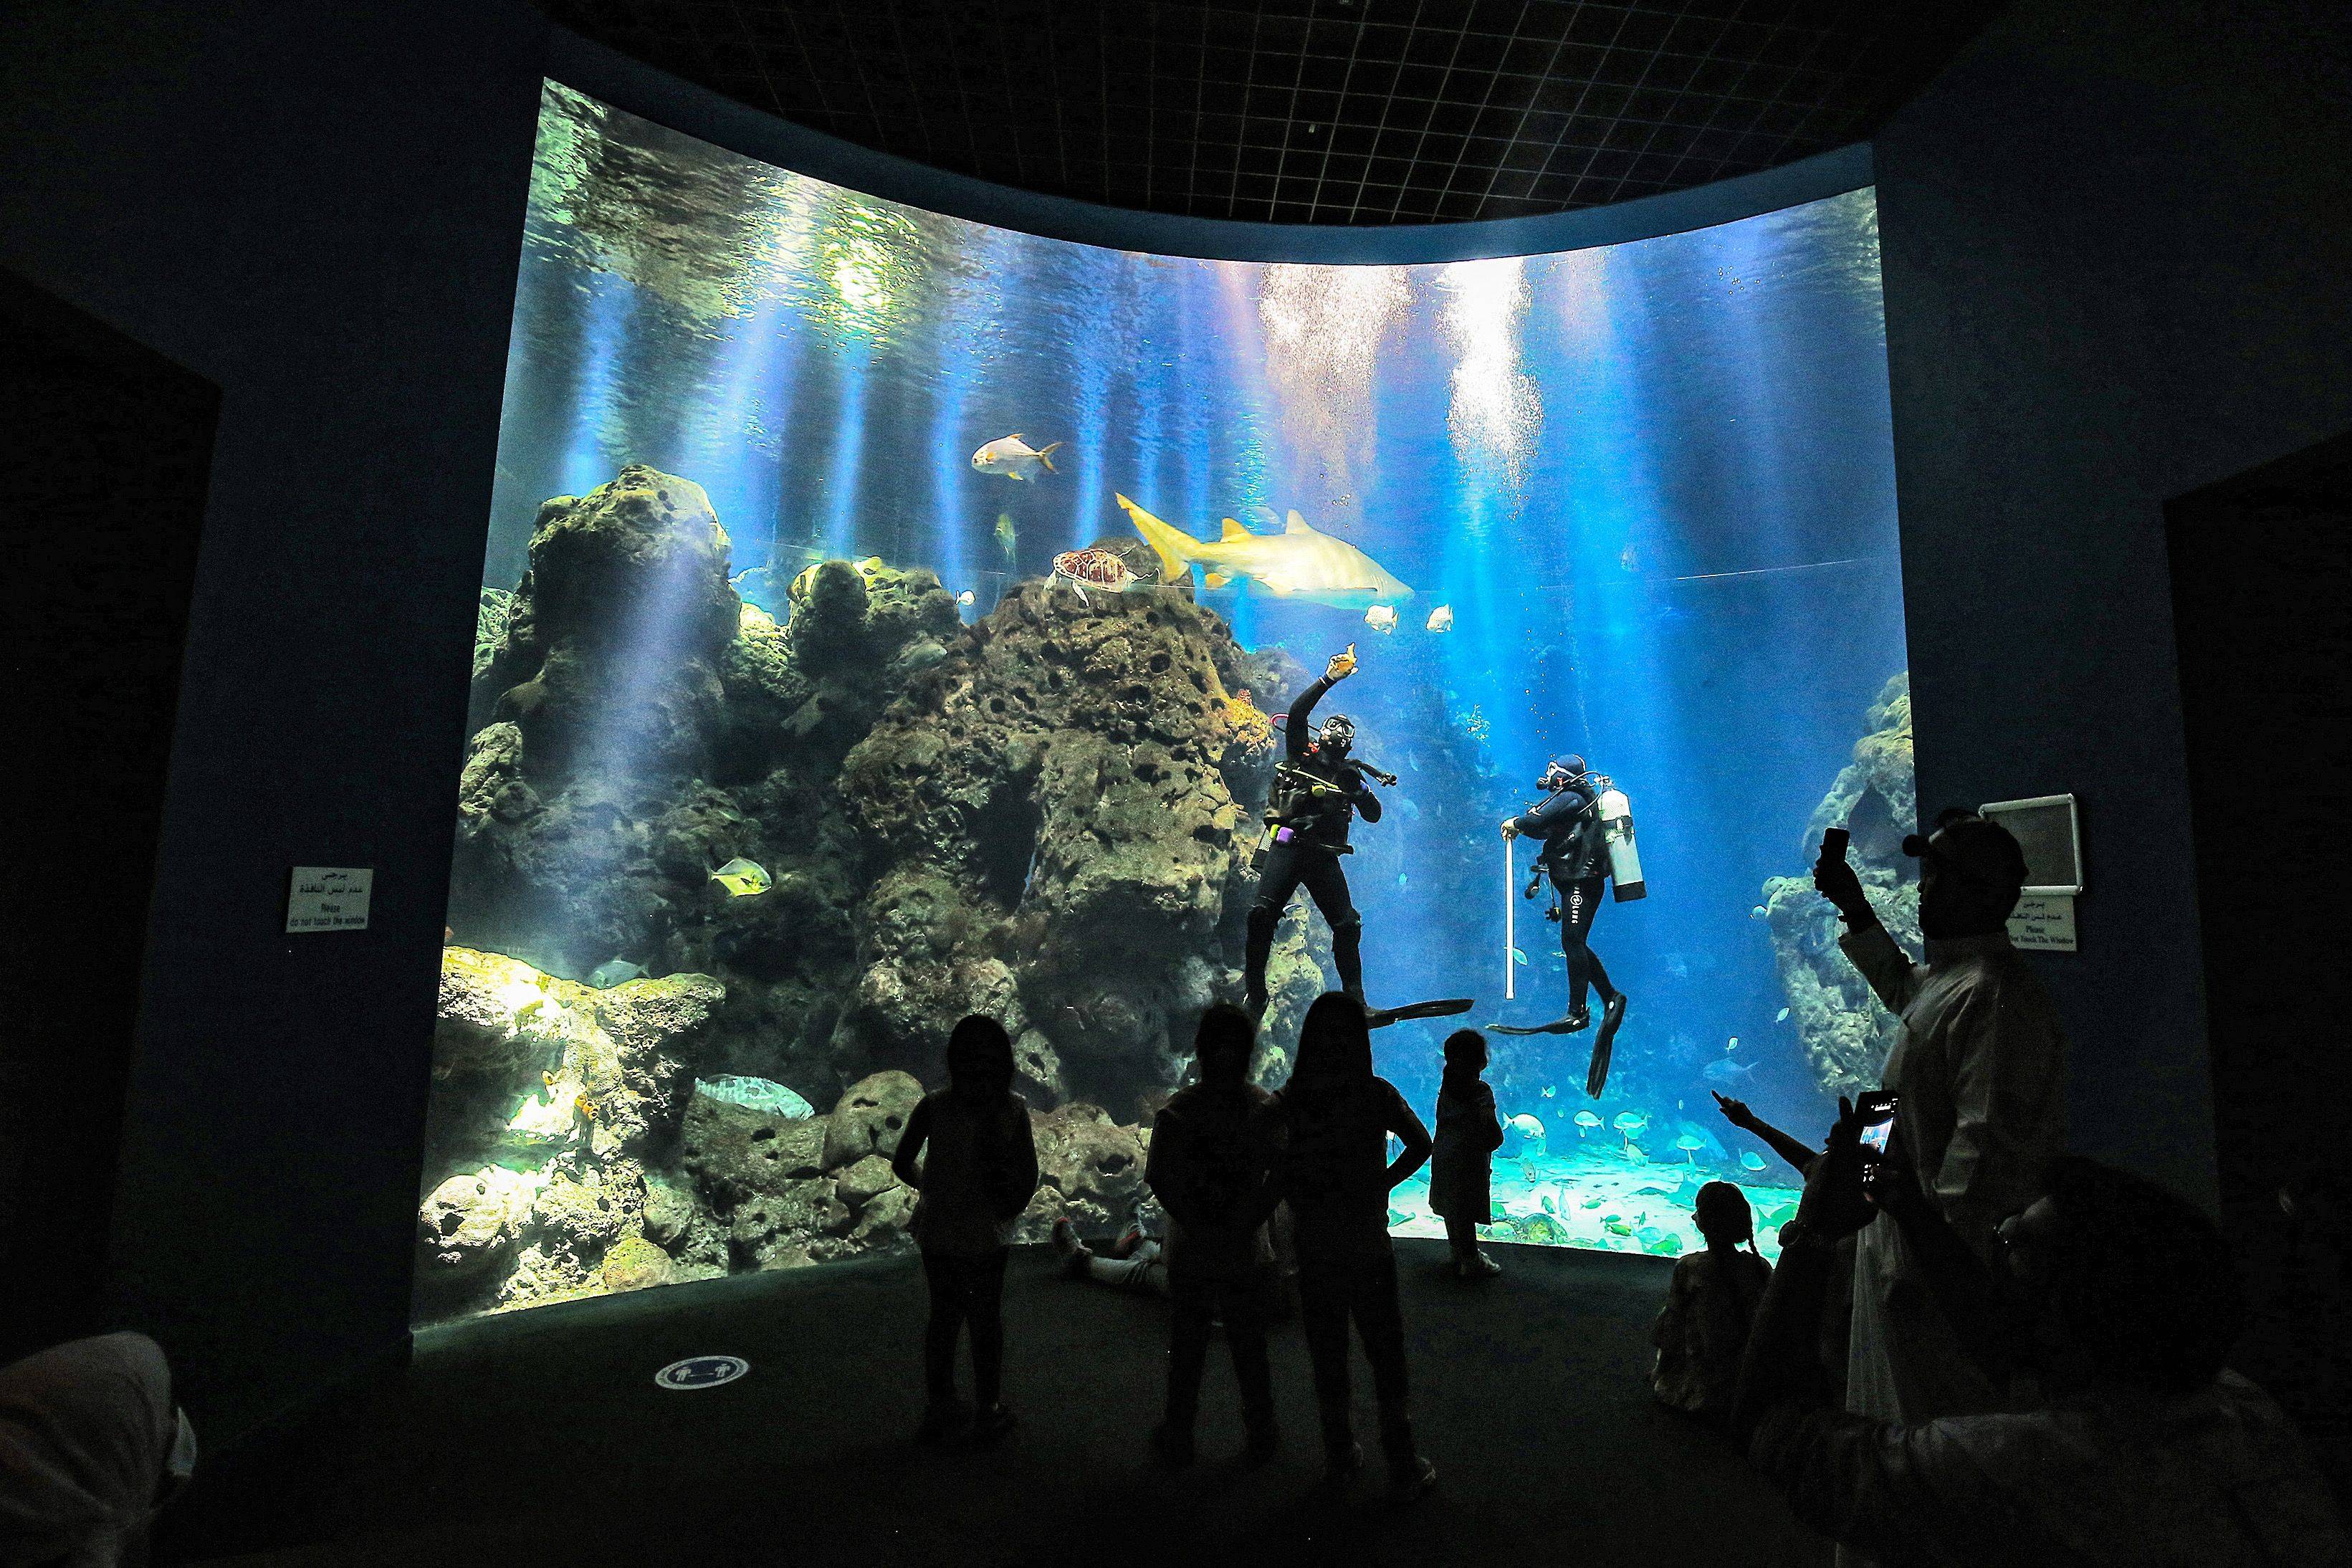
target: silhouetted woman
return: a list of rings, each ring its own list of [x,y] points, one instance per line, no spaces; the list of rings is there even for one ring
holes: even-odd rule
[[[1027,1107],[1011,1089],[1015,1067],[1009,1037],[995,1020],[973,1015],[957,1023],[947,1046],[948,1088],[925,1096],[908,1118],[891,1163],[895,1175],[920,1194],[909,1226],[921,1254],[931,1305],[924,1340],[928,1407],[917,1440],[943,1443],[965,1433],[968,1420],[955,1391],[955,1355],[960,1331],[969,1326],[977,1412],[968,1422],[974,1439],[989,1440],[1009,1430],[1014,1418],[1000,1398],[1003,1336],[1000,1300],[1014,1224],[1036,1189],[1039,1173]],[[918,1169],[917,1156],[928,1145],[929,1152]]]
[[[1353,998],[1331,992],[1311,1005],[1302,1026],[1294,1069],[1276,1108],[1286,1143],[1278,1164],[1278,1188],[1294,1213],[1303,1324],[1312,1362],[1329,1480],[1341,1481],[1363,1464],[1351,1430],[1348,1334],[1352,1319],[1371,1366],[1391,1488],[1401,1497],[1418,1496],[1434,1479],[1434,1468],[1416,1452],[1407,1405],[1407,1378],[1394,1253],[1388,1234],[1388,1192],[1426,1161],[1433,1142],[1425,1127],[1393,1086],[1374,1075],[1365,1011]],[[1392,1163],[1386,1155],[1391,1133],[1404,1146]]]
[[[1504,1142],[1492,1089],[1481,1079],[1489,1058],[1485,1037],[1474,1029],[1460,1029],[1449,1036],[1444,1046],[1444,1066],[1436,1111],[1434,1150],[1431,1163],[1430,1207],[1444,1220],[1455,1275],[1464,1279],[1487,1279],[1500,1272],[1499,1267],[1477,1247],[1476,1227],[1490,1223],[1490,1170],[1492,1154]]]

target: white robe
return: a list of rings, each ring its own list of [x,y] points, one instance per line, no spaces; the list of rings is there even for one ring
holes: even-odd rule
[[[1900,1097],[1893,1144],[1947,1221],[1989,1263],[1997,1226],[2032,1201],[2042,1167],[2064,1145],[2065,1033],[2048,993],[2003,933],[1927,942],[1925,965],[1914,965],[1885,931],[1874,925],[1842,936],[1841,947],[1904,1027],[1886,1064],[1883,1087]],[[1975,1370],[1932,1300],[1895,1224],[1882,1216],[1860,1233],[1856,1252],[1846,1407],[1851,1412],[1909,1425],[2000,1408],[2000,1394]]]

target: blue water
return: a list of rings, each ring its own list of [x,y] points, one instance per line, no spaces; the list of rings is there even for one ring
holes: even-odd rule
[[[1201,594],[1253,648],[1280,645],[1309,669],[1353,641],[1362,669],[1329,702],[1364,721],[1363,752],[1402,777],[1349,865],[1374,1000],[1472,994],[1483,1017],[1534,1022],[1564,1010],[1565,971],[1540,902],[1517,904],[1517,1001],[1504,1001],[1506,883],[1495,822],[1528,803],[1544,758],[1580,751],[1632,797],[1650,896],[1602,909],[1592,941],[1633,1005],[1601,1117],[1639,1110],[1655,1130],[1639,1159],[1755,1182],[1706,1095],[1710,1061],[1764,1115],[1810,1135],[1829,1113],[1790,1032],[1763,923],[1748,918],[1763,879],[1801,868],[1803,829],[1905,653],[1874,205],[1867,190],[1694,233],[1560,255],[1410,268],[1298,268],[1169,258],[1044,239],[900,207],[738,157],[551,89],[520,287],[485,582],[514,584],[538,504],[642,461],[701,483],[733,538],[737,569],[770,567],[776,585],[816,558],[867,555],[932,568],[982,616],[1011,582],[1045,573],[1055,552],[1132,531],[1111,499],[1118,490],[1197,537],[1296,510],[1412,584],[1390,634],[1354,610],[1279,600],[1244,584]],[[1504,1113],[1534,1112],[1552,1130],[1545,1162],[1496,1167],[1506,1208],[1596,1156],[1574,1136],[1590,1037],[1497,1042],[1492,1074]],[[1379,1064],[1427,1114],[1444,1025],[1384,1030]],[[1034,484],[973,470],[973,449],[1009,433],[1064,445]],[[635,207],[581,173],[614,167],[616,145],[638,161]],[[1716,1147],[1677,1152],[1680,1123],[1705,1128]]]

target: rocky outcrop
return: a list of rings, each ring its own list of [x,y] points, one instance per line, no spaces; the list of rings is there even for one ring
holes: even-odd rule
[[[430,1316],[902,1247],[915,1196],[891,1175],[888,1156],[956,1018],[982,1011],[1007,1025],[1048,1166],[1028,1231],[1066,1214],[1089,1228],[1123,1223],[1140,1182],[1143,1122],[1181,1076],[1195,1019],[1213,999],[1237,994],[1256,833],[1279,737],[1270,721],[1305,674],[1286,654],[1252,655],[1183,586],[1081,598],[1041,581],[1019,584],[970,627],[934,575],[867,558],[761,574],[768,608],[738,595],[727,533],[698,485],[636,464],[592,491],[543,504],[515,588],[485,590],[477,621],[472,736],[462,773],[420,1246],[420,1300]],[[1328,934],[1299,905],[1277,931],[1268,1037],[1286,1037],[1330,973]],[[713,872],[740,858],[757,874],[730,886]],[[1289,1062],[1269,1048],[1257,1071],[1278,1082]],[[1139,540],[1108,543],[1157,575]]]
[[[740,600],[729,584],[729,540],[698,486],[635,465],[585,497],[557,497],[541,506],[525,574],[512,594],[486,599],[478,624],[474,735],[463,770],[449,919],[460,942],[512,953],[549,973],[583,979],[612,960],[658,973],[700,972],[721,982],[727,996],[709,1068],[767,1077],[827,1103],[842,1086],[826,1051],[855,971],[854,914],[862,888],[856,837],[834,785],[843,757],[907,686],[911,670],[962,630],[952,601],[930,574],[835,561],[800,574],[785,625]],[[709,873],[738,856],[759,863],[772,880],[757,896],[732,897]]]
[[[1251,892],[1252,792],[1262,793],[1273,750],[1263,713],[1237,702],[1223,676],[1241,656],[1221,619],[1178,595],[1077,595],[1068,587],[1024,583],[918,679],[845,761],[840,782],[875,876],[858,910],[859,970],[834,1044],[843,1062],[934,1059],[954,1018],[979,1010],[1002,1019],[1019,1040],[1025,1087],[1047,1099],[1088,1095],[1131,1107],[1137,1093],[1173,1083],[1198,1012],[1237,988],[1240,920]]]
[[[1809,874],[1771,879],[1763,887],[1763,905],[1783,989],[1810,1067],[1827,1094],[1850,1094],[1876,1086],[1900,1026],[1838,950],[1839,917],[1814,889]],[[1911,952],[1920,952],[1916,866],[1901,853],[1901,840],[1917,820],[1908,682],[1906,673],[1893,677],[1865,716],[1866,731],[1811,820],[1796,852],[1809,868],[1826,827],[1845,825],[1852,835],[1848,855],[1885,928]]]

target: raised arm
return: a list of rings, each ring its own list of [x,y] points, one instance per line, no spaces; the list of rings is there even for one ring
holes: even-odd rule
[[[1839,946],[1888,1011],[1898,1015],[1917,994],[1927,972],[1916,964],[1874,917],[1866,924],[1857,925],[1839,937]]]
[[[1711,1090],[1722,1113],[1730,1123],[1766,1142],[1782,1159],[1796,1168],[1801,1176],[1819,1152],[1809,1147],[1800,1140],[1756,1116],[1744,1102]]]
[[[1330,689],[1354,672],[1357,661],[1352,643],[1346,651],[1328,660],[1325,673],[1303,690],[1289,707],[1285,726],[1286,757],[1294,763],[1303,758],[1311,741],[1311,713]]]

